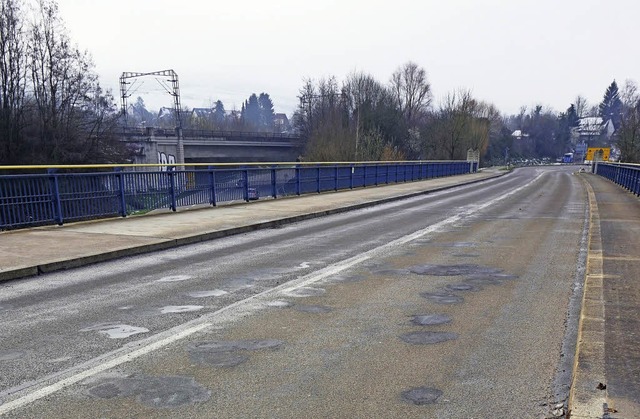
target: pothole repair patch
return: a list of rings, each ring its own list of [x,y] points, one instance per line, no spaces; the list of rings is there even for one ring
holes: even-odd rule
[[[155,408],[173,408],[205,401],[210,398],[211,393],[192,378],[175,376],[159,377],[136,376],[128,377],[114,377],[98,378],[93,380],[87,391],[90,396],[101,399],[111,399],[119,397],[128,397],[135,396],[139,403]]]
[[[449,284],[444,287],[449,291],[480,291],[482,287],[468,283],[458,283],[454,284]]]
[[[421,405],[432,404],[436,403],[438,399],[442,396],[443,392],[439,390],[434,388],[422,387],[418,387],[402,392],[402,398],[416,405]]]
[[[281,341],[272,339],[270,340],[254,340],[232,341],[220,341],[198,342],[189,345],[187,349],[191,361],[196,363],[219,367],[231,367],[239,365],[247,361],[249,357],[247,352],[268,349],[277,349],[285,343]]]
[[[417,315],[413,316],[412,321],[413,324],[422,326],[437,325],[449,323],[453,320],[450,316],[443,314],[427,314],[425,315]]]
[[[298,311],[303,312],[315,314],[320,314],[327,313],[332,311],[331,307],[315,305],[297,305],[293,308]]]
[[[423,265],[416,265],[409,268],[410,271],[418,275],[441,276],[460,276],[486,274],[497,274],[502,272],[501,270],[493,268],[472,264],[442,265],[427,264]]]
[[[463,302],[464,298],[460,296],[454,294],[446,293],[436,293],[424,292],[420,294],[422,297],[439,304],[459,304]]]

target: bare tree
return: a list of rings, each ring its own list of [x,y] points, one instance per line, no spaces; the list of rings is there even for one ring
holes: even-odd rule
[[[619,127],[617,127],[616,134],[617,139],[616,143],[620,151],[622,161],[627,162],[640,163],[640,97],[637,84],[631,80],[627,80],[622,88],[621,98],[623,105],[623,111]]]
[[[440,108],[439,113],[442,125],[441,142],[445,157],[449,159],[462,158],[470,142],[470,130],[473,119],[473,112],[477,104],[473,98],[469,90],[461,89],[452,93],[448,94]]]
[[[579,119],[580,118],[584,118],[584,117],[588,116],[589,110],[590,109],[586,98],[580,95],[578,95],[574,100],[574,105],[576,113]]]
[[[470,108],[472,117],[469,136],[469,142],[468,147],[474,150],[478,150],[482,156],[487,150],[492,135],[495,138],[500,135],[500,131],[502,126],[502,119],[498,110],[494,105],[481,102],[472,101]]]
[[[621,120],[620,128],[617,131],[617,145],[620,151],[622,162],[640,163],[640,102],[638,102],[635,107],[630,107],[625,111]]]
[[[416,122],[426,112],[432,101],[431,86],[427,79],[426,71],[415,63],[410,61],[399,67],[393,74],[391,78],[391,89],[393,92],[400,111],[404,117],[409,127],[415,126]]]
[[[620,98],[622,102],[624,108],[628,108],[635,107],[640,99],[640,92],[637,83],[631,79],[627,79],[624,84],[620,92]]]
[[[21,154],[21,133],[24,123],[23,119],[25,107],[25,90],[27,77],[26,48],[20,3],[16,0],[0,0],[0,163],[15,162]]]
[[[41,159],[54,162],[77,163],[88,159],[93,160],[95,148],[90,146],[102,141],[95,136],[107,134],[104,128],[112,124],[105,125],[104,112],[112,108],[104,102],[111,96],[105,96],[99,86],[90,56],[72,45],[60,16],[56,0],[39,0],[39,17],[32,25],[28,52],[31,75],[32,91],[37,117],[34,122],[37,126],[38,146],[41,152]]]

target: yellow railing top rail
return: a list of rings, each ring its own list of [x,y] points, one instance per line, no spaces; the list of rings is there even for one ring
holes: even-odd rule
[[[0,165],[0,170],[35,170],[58,169],[93,169],[116,168],[133,168],[156,167],[207,167],[211,166],[220,167],[257,166],[317,166],[340,165],[361,165],[384,164],[415,163],[414,164],[449,162],[466,162],[463,160],[413,160],[409,161],[359,161],[355,162],[347,161],[325,162],[247,162],[225,163],[187,163],[181,164],[177,163],[167,164],[91,164],[69,165],[8,165],[4,166]]]

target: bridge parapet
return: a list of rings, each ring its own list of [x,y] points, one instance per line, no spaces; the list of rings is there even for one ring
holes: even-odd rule
[[[477,171],[477,164],[464,161],[406,161],[398,162],[287,163],[241,163],[225,164],[219,163],[185,164],[182,171],[177,164],[56,166],[0,166],[0,230],[101,218],[122,216],[164,208],[175,211],[179,207],[192,207],[196,205],[217,205],[222,202],[245,201],[350,189],[464,174]],[[4,175],[8,171],[18,170],[22,173],[28,170],[41,171],[48,168],[47,173]]]
[[[292,142],[298,142],[303,139],[297,134],[268,132],[246,131],[214,130],[188,129],[182,128],[183,138],[223,138],[231,140],[248,140],[261,141],[286,140]],[[139,137],[177,137],[176,129],[170,128],[149,127],[139,128],[134,128],[128,127],[123,129],[123,137],[127,139]]]

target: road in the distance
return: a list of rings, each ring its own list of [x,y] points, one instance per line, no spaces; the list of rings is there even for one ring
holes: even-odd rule
[[[564,399],[573,349],[562,347],[575,286],[583,273],[587,205],[583,181],[568,168],[530,168],[517,171],[502,178],[372,208],[167,251],[0,285],[0,414],[18,417],[130,417],[134,416],[267,417],[541,417]]]

